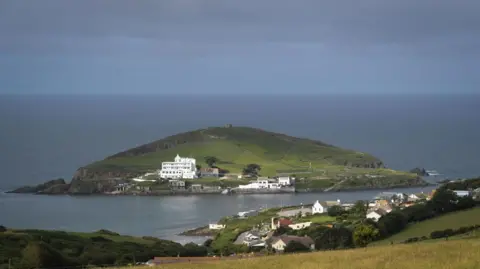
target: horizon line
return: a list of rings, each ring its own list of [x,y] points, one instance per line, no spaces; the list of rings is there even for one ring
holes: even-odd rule
[[[440,92],[436,93],[432,92],[415,93],[411,92],[394,92],[390,93],[380,92],[364,92],[360,93],[348,92],[341,92],[335,93],[331,92],[329,93],[0,93],[0,96],[17,96],[26,97],[30,96],[32,97],[39,96],[37,97],[48,96],[140,96],[189,96],[187,95],[194,96],[314,96],[337,95],[407,95],[476,95],[480,95],[480,92]]]

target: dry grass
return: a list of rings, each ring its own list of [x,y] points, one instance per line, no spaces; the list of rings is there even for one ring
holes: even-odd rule
[[[370,269],[417,268],[425,269],[429,268],[442,269],[469,269],[480,268],[480,240],[477,239],[473,240],[467,240],[445,241],[434,243],[422,243],[406,245],[398,245],[341,251],[321,252],[293,255],[286,255],[217,262],[205,264],[176,264],[164,265],[157,268],[178,268],[187,269],[191,268],[236,269],[244,268],[253,269],[279,268],[284,269],[355,269],[366,268]]]

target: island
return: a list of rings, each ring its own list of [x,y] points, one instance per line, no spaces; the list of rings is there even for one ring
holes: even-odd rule
[[[238,127],[228,124],[221,127],[211,127],[182,133],[166,137],[162,139],[120,152],[79,168],[70,182],[60,179],[51,180],[37,186],[28,186],[15,189],[12,193],[58,194],[82,195],[97,194],[124,195],[155,195],[241,193],[304,192],[350,190],[420,186],[428,184],[416,173],[388,169],[381,160],[367,153],[345,149],[312,139],[295,137],[251,127]],[[172,170],[173,165],[184,170]]]

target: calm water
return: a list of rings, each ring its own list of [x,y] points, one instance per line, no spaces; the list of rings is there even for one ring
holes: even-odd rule
[[[320,140],[339,146],[368,152],[382,159],[389,167],[406,170],[418,166],[434,169],[450,178],[479,176],[480,158],[480,97],[456,95],[446,96],[411,95],[389,96],[322,95],[318,96],[207,96],[44,96],[40,97],[0,96],[0,189],[6,190],[26,184],[35,184],[54,177],[70,178],[76,168],[115,152],[169,135],[198,128],[227,124],[251,126]],[[0,224],[12,227],[50,228],[80,231],[89,231],[105,228],[127,234],[152,235],[179,240],[175,235],[185,229],[198,226],[245,209],[285,204],[310,203],[317,199],[340,199],[345,200],[370,199],[375,192],[322,194],[222,196],[160,197],[85,197],[17,195],[0,195]]]

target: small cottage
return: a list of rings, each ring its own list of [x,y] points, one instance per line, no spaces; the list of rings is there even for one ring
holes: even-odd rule
[[[201,168],[200,171],[200,176],[203,177],[219,177],[219,169],[217,168],[213,168],[207,167],[209,168]]]
[[[288,177],[279,177],[278,179],[278,183],[283,186],[289,186],[291,185],[291,181],[290,177],[286,176]]]
[[[317,200],[312,207],[311,212],[312,210],[312,214],[318,214],[327,213],[328,211],[328,206],[326,202],[320,202]]]
[[[314,242],[310,237],[306,236],[305,237],[293,236],[278,236],[280,237],[276,237],[272,238],[272,248],[276,250],[282,252],[288,244],[289,243],[293,241],[298,242],[302,244],[306,247],[312,250],[314,250],[315,244],[314,246]]]
[[[376,222],[383,216],[387,214],[387,212],[383,209],[379,208],[379,209],[374,210],[368,213],[367,213],[366,217],[367,219],[371,219]]]

